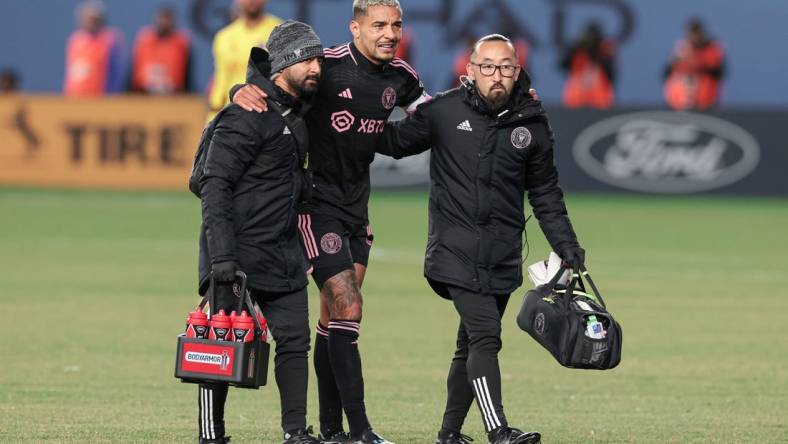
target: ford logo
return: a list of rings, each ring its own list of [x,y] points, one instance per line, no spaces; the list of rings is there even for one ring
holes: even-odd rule
[[[655,111],[631,113],[603,120],[588,127],[579,134],[573,146],[574,157],[581,169],[594,178],[610,185],[635,191],[661,193],[689,193],[710,190],[735,183],[750,174],[758,164],[760,153],[759,144],[752,135],[737,125],[715,117],[685,112]]]

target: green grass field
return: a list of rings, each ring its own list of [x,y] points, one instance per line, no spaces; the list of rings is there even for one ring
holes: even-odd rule
[[[504,321],[504,349],[501,357],[506,411],[511,425],[542,431],[545,443],[788,442],[788,200],[770,199],[570,195],[567,205],[588,257],[588,265],[624,331],[624,358],[620,367],[607,373],[564,369],[514,324],[524,289],[514,295]],[[199,202],[185,193],[112,193],[0,189],[0,442],[157,443],[196,442],[196,388],[173,379],[175,338],[194,304]],[[371,266],[363,289],[366,303],[360,344],[366,379],[368,409],[375,428],[400,444],[432,442],[439,426],[445,396],[445,376],[453,348],[457,317],[451,305],[432,294],[421,275],[426,232],[426,194],[375,192],[370,210],[376,237]],[[256,391],[231,390],[226,414],[228,431],[238,443],[279,443],[279,397],[274,384]],[[535,222],[529,223],[531,251],[527,264],[546,258],[548,248]],[[464,432],[485,443],[479,413],[474,405]],[[309,423],[317,425],[316,387],[310,380]]]

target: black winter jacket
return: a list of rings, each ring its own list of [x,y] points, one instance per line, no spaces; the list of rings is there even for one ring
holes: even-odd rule
[[[307,179],[304,167],[307,151],[308,137],[301,118],[308,108],[275,86],[267,77],[270,71],[267,53],[257,47],[252,53],[249,69],[254,71],[251,80],[268,94],[269,106],[292,110],[288,115],[288,125],[281,114],[271,111],[264,113],[248,112],[236,105],[230,105],[217,116],[218,120],[207,155],[200,189],[203,221],[201,229],[199,270],[200,292],[205,292],[212,263],[235,259],[247,275],[250,287],[270,291],[294,291],[307,286],[306,263],[297,232],[297,207],[302,197],[302,190]],[[298,143],[295,136],[296,130],[302,143]]]
[[[577,245],[577,239],[568,217],[553,160],[553,135],[541,103],[532,99],[528,92],[531,83],[524,70],[515,85],[510,102],[499,111],[490,110],[471,83],[449,91],[418,107],[413,115],[399,122],[387,125],[377,147],[378,152],[398,158],[418,153],[432,147],[430,168],[429,229],[425,266],[425,275],[437,291],[440,287],[434,283],[449,284],[488,294],[509,294],[522,284],[522,236],[525,224],[524,209],[524,195],[527,190],[530,203],[543,231],[553,249],[558,252],[571,245]]]

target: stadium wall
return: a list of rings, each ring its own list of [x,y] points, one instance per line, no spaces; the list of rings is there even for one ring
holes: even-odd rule
[[[788,82],[783,81],[788,66],[784,42],[788,41],[788,2],[771,0],[692,0],[403,0],[406,24],[415,35],[413,64],[420,72],[429,92],[444,90],[451,79],[451,63],[467,37],[511,28],[533,40],[529,68],[542,97],[549,102],[559,102],[565,77],[557,68],[562,48],[576,37],[588,19],[599,20],[607,32],[617,40],[619,48],[617,102],[623,105],[662,105],[662,70],[689,17],[697,16],[705,20],[711,33],[723,43],[728,55],[728,75],[722,97],[722,106],[788,106]],[[74,28],[74,9],[80,0],[3,0],[0,18],[0,66],[12,66],[20,72],[24,90],[55,93],[62,88],[65,40]],[[227,22],[231,0],[180,0],[168,2],[176,7],[178,20],[194,37],[194,75],[198,93],[205,90],[212,72],[211,39],[216,30]],[[306,20],[313,24],[327,45],[347,42],[349,35],[346,24],[350,16],[350,0],[269,0],[269,11],[282,17]],[[130,45],[138,29],[150,21],[161,0],[107,0],[110,25],[119,27]]]
[[[781,126],[788,120],[788,111],[755,109],[731,109],[701,114],[646,108],[623,108],[613,111],[569,110],[558,107],[548,107],[556,139],[556,158],[563,188],[573,191],[634,192],[674,194],[709,193],[788,196],[788,182],[783,177],[788,162],[788,145]],[[186,190],[194,152],[205,121],[205,103],[200,96],[163,97],[119,96],[100,99],[68,99],[58,96],[19,95],[0,98],[0,119],[8,124],[0,126],[0,185],[47,186],[93,188]],[[425,187],[429,180],[429,152],[398,161],[378,155],[372,166],[372,180],[375,187]]]

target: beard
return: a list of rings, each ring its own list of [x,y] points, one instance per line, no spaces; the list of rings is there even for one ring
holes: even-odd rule
[[[488,91],[487,95],[480,95],[482,98],[492,110],[498,110],[504,106],[509,100],[511,92],[497,89],[493,91]]]
[[[289,85],[293,90],[297,92],[300,98],[305,99],[309,99],[317,92],[319,80],[319,76],[309,75],[300,80],[297,81],[293,79],[286,79]]]

